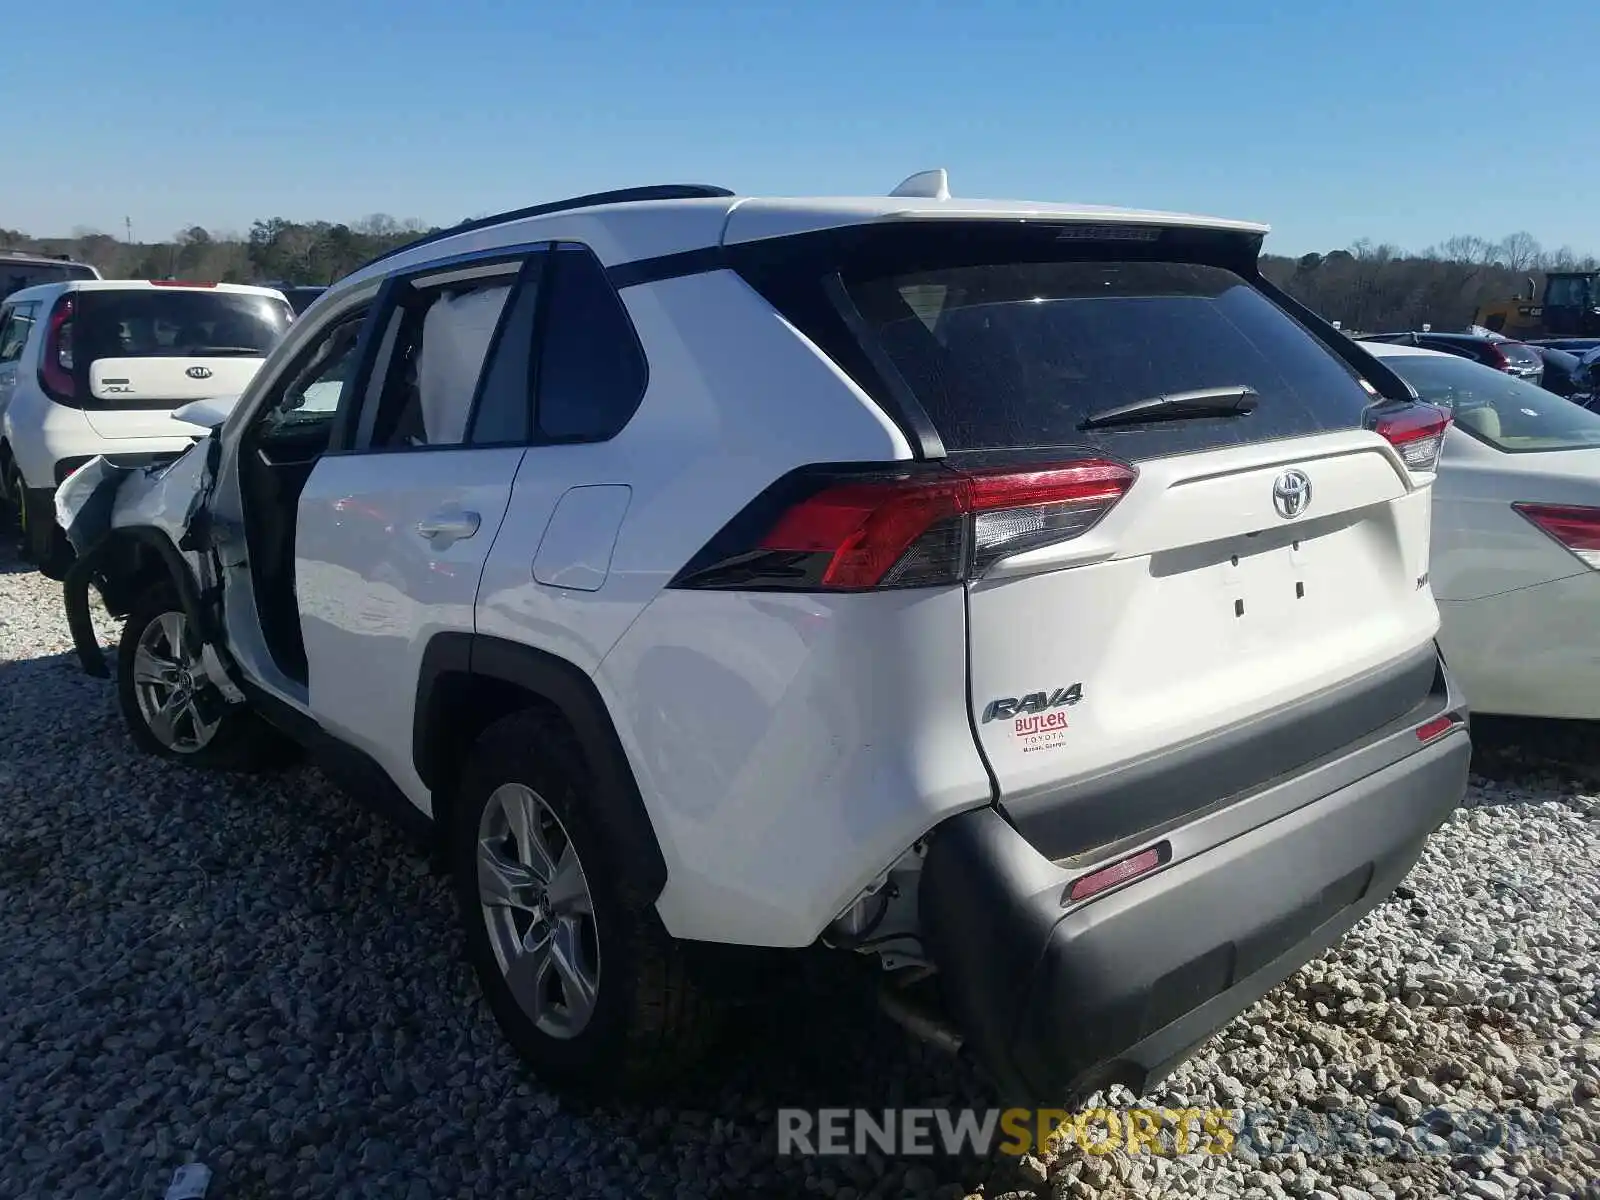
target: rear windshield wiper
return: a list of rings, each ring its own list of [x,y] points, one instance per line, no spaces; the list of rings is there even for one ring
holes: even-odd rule
[[[1121,425],[1202,418],[1242,416],[1254,411],[1259,401],[1258,392],[1246,385],[1234,385],[1162,394],[1096,412],[1085,418],[1078,427],[1083,430]]]
[[[198,357],[233,356],[264,356],[265,351],[257,347],[247,346],[231,346],[227,345],[203,346],[185,350],[183,356]]]

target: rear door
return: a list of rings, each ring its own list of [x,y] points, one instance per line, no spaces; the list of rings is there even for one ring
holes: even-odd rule
[[[1104,845],[1265,781],[1381,726],[1425,699],[1437,672],[1430,645],[1439,617],[1428,587],[1428,474],[1413,477],[1388,442],[1364,428],[1371,388],[1236,272],[1203,262],[1119,257],[1113,245],[1068,261],[994,261],[927,267],[855,279],[850,288],[872,337],[933,423],[953,465],[1001,469],[1104,460],[1110,484],[1067,503],[978,515],[974,546],[1004,546],[968,586],[971,710],[977,736],[1009,812],[1041,848],[1058,857]]]
[[[290,322],[288,304],[271,296],[191,287],[156,286],[122,289],[82,289],[75,294],[71,352],[85,378],[90,401],[84,406],[87,419],[97,435],[109,439],[192,435],[192,428],[171,419],[169,411],[192,400],[241,393]]]
[[[513,296],[536,296],[543,255],[526,252],[391,280],[367,334],[376,341],[373,368],[344,389],[332,447],[316,464],[300,496],[295,538],[295,591],[306,656],[309,708],[321,725],[371,756],[418,805],[427,809],[429,792],[416,773],[411,751],[414,708],[423,653],[438,632],[474,632],[474,606],[485,561],[501,526],[524,449],[523,428],[501,417],[492,400],[477,403],[486,362],[520,351],[525,366],[533,321],[511,322],[497,338],[502,313],[530,311]],[[495,393],[526,407],[527,387]]]

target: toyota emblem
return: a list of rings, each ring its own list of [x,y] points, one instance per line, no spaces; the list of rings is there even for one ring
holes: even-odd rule
[[[203,366],[193,366],[187,369],[186,373],[190,378],[201,380],[210,378],[213,374],[212,370]]]
[[[1312,485],[1308,476],[1301,470],[1291,469],[1280,474],[1274,482],[1272,492],[1274,505],[1279,515],[1286,519],[1292,519],[1300,516],[1309,508],[1312,495]]]

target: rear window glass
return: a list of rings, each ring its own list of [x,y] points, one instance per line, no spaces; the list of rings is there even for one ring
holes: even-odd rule
[[[1456,424],[1467,433],[1505,452],[1554,451],[1600,447],[1600,415],[1542,388],[1464,358],[1400,355],[1386,358],[1388,365],[1415,388],[1423,400],[1452,409]]]
[[[1061,446],[1088,442],[1141,457],[1357,426],[1371,400],[1352,371],[1241,276],[1216,266],[1164,261],[1059,261],[960,266],[855,281],[848,286],[880,347],[921,402],[949,450]],[[1257,410],[1245,416],[1206,417],[1087,431],[1081,425],[1090,415],[1156,397],[1200,390],[1241,388],[1257,393]]]
[[[265,356],[292,320],[289,306],[277,298],[240,293],[148,289],[123,291],[99,290],[79,292],[74,334],[74,347],[85,361],[127,358]]]
[[[1542,366],[1543,360],[1531,347],[1518,343],[1502,343],[1498,346],[1501,352],[1512,365],[1532,369]]]

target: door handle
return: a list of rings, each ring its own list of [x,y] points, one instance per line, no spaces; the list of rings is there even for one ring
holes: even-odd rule
[[[478,513],[466,511],[436,512],[418,522],[416,528],[419,534],[442,548],[458,540],[472,537],[478,530],[482,521]]]

